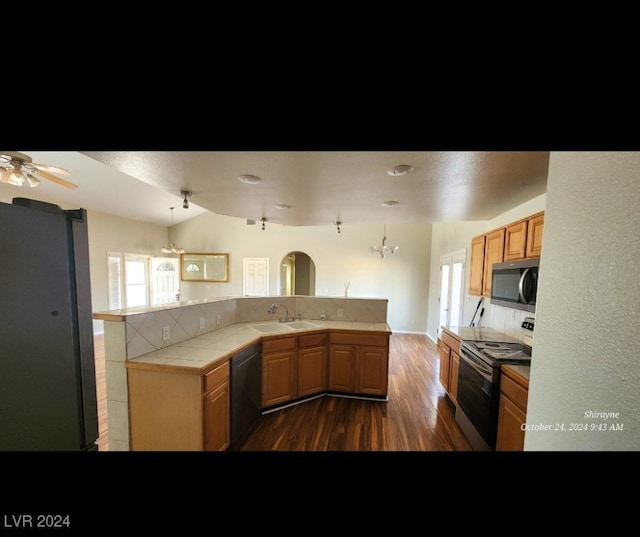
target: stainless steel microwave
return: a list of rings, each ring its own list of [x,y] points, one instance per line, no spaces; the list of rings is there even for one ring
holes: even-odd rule
[[[491,304],[532,312],[535,312],[538,280],[539,258],[534,258],[493,264],[492,270]]]

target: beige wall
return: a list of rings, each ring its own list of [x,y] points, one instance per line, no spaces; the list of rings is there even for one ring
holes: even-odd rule
[[[309,255],[313,261],[316,273],[315,296],[344,296],[344,282],[350,282],[348,297],[388,299],[388,322],[393,331],[426,332],[429,272],[429,255],[431,248],[431,224],[387,224],[387,245],[400,246],[396,253],[383,259],[369,251],[369,246],[381,244],[384,231],[383,225],[343,224],[339,235],[334,225],[297,227],[267,223],[264,232],[259,225],[247,226],[244,219],[206,213],[173,227],[174,242],[192,252],[230,252],[230,277],[228,283],[197,282],[181,282],[181,300],[199,299],[211,296],[242,296],[242,257],[268,257],[270,269],[269,286],[271,294],[277,294],[280,262],[290,251],[300,251]]]

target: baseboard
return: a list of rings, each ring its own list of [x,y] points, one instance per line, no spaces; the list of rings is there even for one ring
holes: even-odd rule
[[[396,330],[392,330],[392,333],[407,334],[427,335],[429,335],[425,332],[419,331],[414,331]]]

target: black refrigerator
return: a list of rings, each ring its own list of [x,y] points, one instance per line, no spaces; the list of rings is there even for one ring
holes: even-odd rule
[[[97,451],[98,421],[88,245],[87,213],[85,209],[63,210],[57,205],[24,198],[14,198],[11,204],[0,203],[0,451]]]

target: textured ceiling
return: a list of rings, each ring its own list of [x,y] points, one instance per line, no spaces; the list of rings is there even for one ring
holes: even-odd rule
[[[172,206],[176,223],[208,210],[217,214],[258,220],[264,217],[270,222],[295,226],[332,225],[337,221],[345,223],[380,223],[429,222],[489,219],[546,191],[549,152],[541,151],[460,151],[210,151],[187,152],[144,151],[26,152],[37,162],[67,168],[72,174],[68,179],[78,184],[78,190],[68,190],[56,185],[40,185],[61,201],[134,219],[168,225]],[[414,171],[402,177],[391,177],[386,170],[401,164],[413,165]],[[237,180],[242,173],[261,177],[262,183],[250,185]],[[180,190],[191,190],[190,209],[183,210]],[[398,202],[393,207],[380,205],[386,201]],[[290,206],[288,210],[276,209],[278,204]]]

